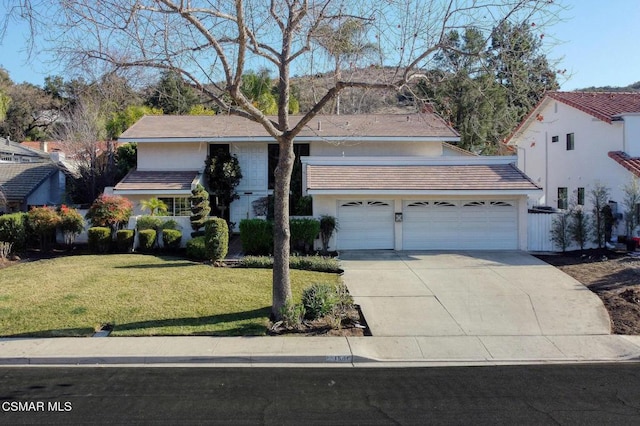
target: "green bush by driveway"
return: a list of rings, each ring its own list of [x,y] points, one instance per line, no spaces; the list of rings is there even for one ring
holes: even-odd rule
[[[266,333],[270,310],[272,289],[271,284],[272,272],[267,269],[217,268],[179,258],[134,254],[70,256],[24,263],[0,270],[0,336],[88,336],[105,323],[114,324],[113,336],[172,335],[261,335]],[[300,301],[302,289],[316,282],[338,282],[339,275],[296,270],[291,272],[294,300]]]

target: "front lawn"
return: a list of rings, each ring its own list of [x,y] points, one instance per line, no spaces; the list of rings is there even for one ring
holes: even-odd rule
[[[271,302],[271,269],[216,268],[178,258],[131,254],[127,255],[99,255],[71,256],[23,263],[0,270],[0,336],[89,336],[103,324],[114,324],[113,336],[168,335],[261,335],[266,333]],[[316,282],[338,283],[340,277],[336,274],[291,270],[293,298],[299,301],[302,289]]]

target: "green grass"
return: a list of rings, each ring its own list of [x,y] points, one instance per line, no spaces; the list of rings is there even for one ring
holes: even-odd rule
[[[177,258],[133,254],[73,256],[24,263],[0,270],[0,336],[88,336],[105,323],[114,324],[113,336],[172,335],[260,335],[266,333],[271,302],[271,269],[217,268]],[[335,274],[292,270],[291,275],[293,298],[299,301],[303,288],[317,282],[337,283],[340,278]]]

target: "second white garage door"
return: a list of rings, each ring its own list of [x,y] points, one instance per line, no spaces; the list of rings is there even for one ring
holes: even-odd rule
[[[482,200],[476,201],[442,200],[440,201],[403,201],[403,250],[440,249],[472,249],[476,250],[499,249],[518,249],[518,223],[517,205],[515,201],[492,201]]]
[[[394,249],[394,205],[392,201],[384,200],[349,201],[338,201],[338,228],[337,237],[339,250],[358,249]]]

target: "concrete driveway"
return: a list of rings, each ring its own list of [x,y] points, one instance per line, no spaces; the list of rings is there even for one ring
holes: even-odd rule
[[[348,251],[340,254],[346,284],[356,303],[360,305],[373,336],[525,336],[610,334],[609,317],[600,299],[580,283],[557,269],[524,252],[511,251],[405,252],[383,251]]]

